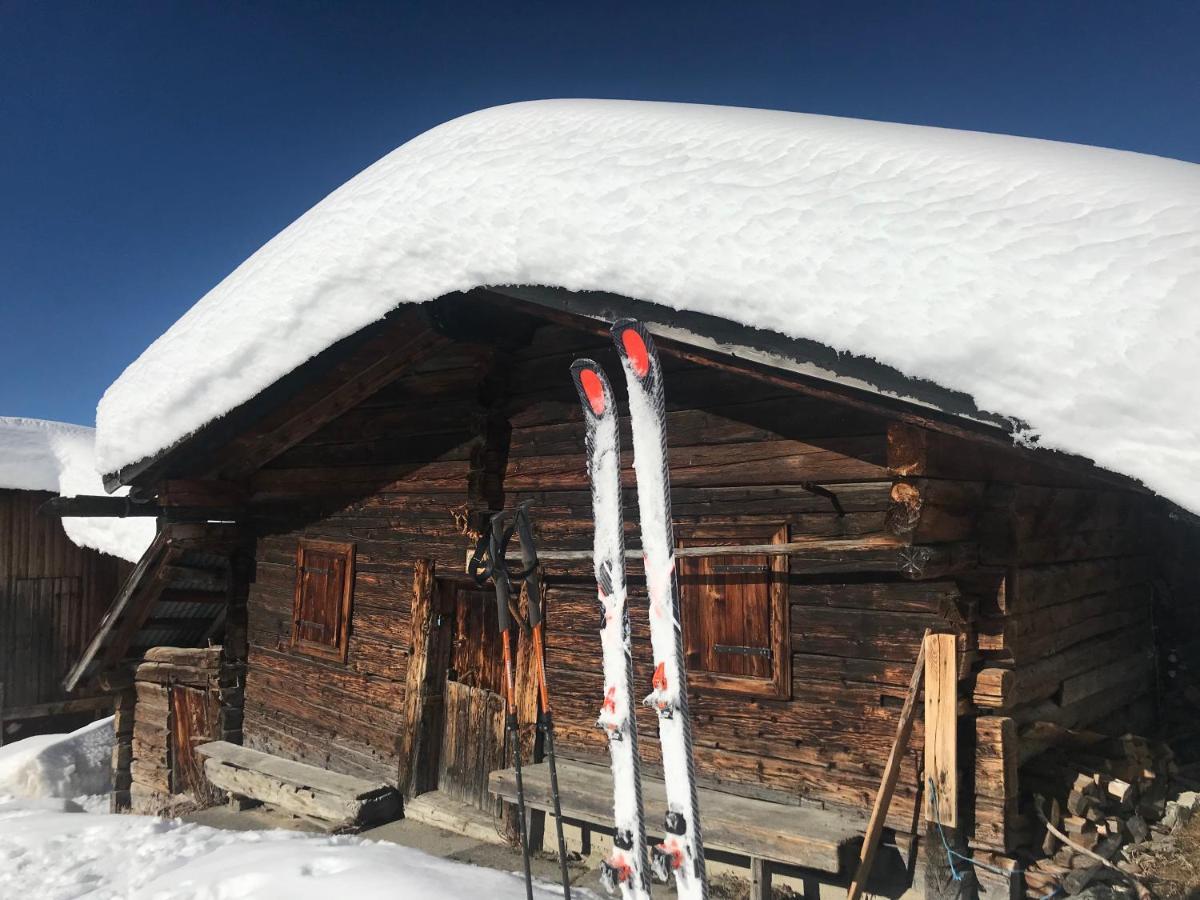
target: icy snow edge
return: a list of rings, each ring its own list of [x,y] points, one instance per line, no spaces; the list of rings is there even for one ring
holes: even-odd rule
[[[64,423],[15,417],[0,417],[0,489],[47,491],[65,496],[102,495],[104,490],[94,457],[95,432],[92,428]],[[154,537],[155,524],[153,519],[64,518],[61,523],[67,535],[77,546],[94,549],[131,561],[138,560]]]
[[[480,286],[524,284],[610,292],[704,313],[876,359],[907,374],[967,393],[985,411],[1026,421],[1043,446],[1081,455],[1136,479],[1194,512],[1200,512],[1200,486],[1190,473],[1200,459],[1200,435],[1191,400],[1200,325],[1200,166],[1139,154],[1022,138],[770,111],[622,101],[561,100],[517,104],[466,115],[415,138],[346,183],[244,262],[143,353],[105,394],[98,409],[99,467],[110,472],[160,451],[248,399],[328,346],[398,306]]]

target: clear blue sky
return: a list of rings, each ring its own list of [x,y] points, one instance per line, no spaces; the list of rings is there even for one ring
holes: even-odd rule
[[[400,143],[442,121],[481,107],[525,99],[563,96],[663,99],[774,108],[1018,134],[1116,147],[1200,162],[1200,2],[859,3],[664,2],[428,3],[0,2],[0,413],[92,423],[99,394],[139,352],[237,264],[330,191]]]

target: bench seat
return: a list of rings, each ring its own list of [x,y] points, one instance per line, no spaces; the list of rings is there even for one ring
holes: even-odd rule
[[[847,812],[782,804],[701,788],[698,798],[705,847],[776,863],[836,874],[845,872],[854,864],[866,825],[866,816]],[[559,759],[557,766],[561,807],[565,818],[612,828],[612,779],[608,766]],[[522,770],[527,806],[544,811],[553,811],[547,763],[523,766]],[[642,791],[648,834],[655,834],[667,805],[663,780],[642,776]],[[509,802],[517,802],[514,769],[491,772],[489,791]]]
[[[391,821],[402,814],[402,798],[394,786],[333,772],[223,741],[201,744],[196,751],[205,758],[205,773],[209,781],[219,789],[271,805],[293,814],[330,823],[330,828],[359,827]]]

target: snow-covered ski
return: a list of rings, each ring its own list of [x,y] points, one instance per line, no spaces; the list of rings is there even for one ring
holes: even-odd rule
[[[592,360],[578,359],[571,366],[572,377],[579,393],[586,425],[586,449],[594,518],[594,568],[601,611],[601,640],[603,651],[604,694],[597,724],[608,736],[613,781],[615,835],[613,852],[602,865],[602,880],[609,891],[619,890],[623,900],[649,900],[650,896],[636,726],[631,696],[632,676],[626,590],[619,433],[613,391],[603,371]]]
[[[612,336],[622,361],[628,387],[639,509],[639,520],[649,600],[649,618],[654,668],[652,692],[644,702],[657,711],[668,809],[664,819],[665,839],[651,851],[653,872],[665,881],[673,872],[680,900],[707,900],[707,881],[693,764],[691,724],[688,706],[684,642],[681,627],[667,456],[664,388],[661,365],[651,335],[635,320],[620,320],[612,326]]]

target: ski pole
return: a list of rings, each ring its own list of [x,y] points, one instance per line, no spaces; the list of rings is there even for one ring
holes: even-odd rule
[[[485,567],[481,560],[482,538],[470,563],[471,573],[479,584],[485,584],[489,574],[495,588],[505,670],[506,709],[505,728],[511,740],[517,796],[519,836],[523,862],[527,900],[533,900],[532,880],[526,821],[526,810],[515,699],[516,690],[511,635],[512,622],[509,607],[511,587],[504,561],[505,550],[513,532],[505,527],[511,514],[497,513],[491,520],[487,537],[487,562]]]
[[[561,881],[565,900],[571,899],[554,745],[554,725],[545,668],[542,598],[539,566],[529,510],[532,501],[526,501],[516,506],[515,521],[520,544],[522,563],[521,576],[527,587],[528,613],[533,645],[533,662],[536,672],[541,712],[541,729],[545,737],[545,744],[550,780],[552,803],[555,818]]]

